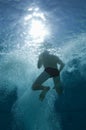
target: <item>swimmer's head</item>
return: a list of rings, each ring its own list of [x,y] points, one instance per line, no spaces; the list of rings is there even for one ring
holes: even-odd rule
[[[43,55],[48,55],[49,53],[49,51],[45,50],[44,49]]]
[[[45,52],[41,53],[42,58],[43,57],[44,58],[48,56],[49,55],[49,51],[45,50],[43,51]]]

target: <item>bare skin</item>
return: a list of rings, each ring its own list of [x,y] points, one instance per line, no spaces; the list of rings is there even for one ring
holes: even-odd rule
[[[47,67],[53,68],[58,70],[57,64],[61,65],[60,66],[59,72],[61,72],[62,68],[63,70],[64,64],[61,60],[62,59],[58,59],[60,58],[54,55],[49,54],[49,53],[50,52],[46,51],[42,53],[42,55],[41,53],[39,57],[37,66],[39,69],[43,66],[45,68],[49,68]],[[50,78],[51,78],[49,74],[50,73],[48,73],[45,71],[43,71],[38,77],[33,84],[32,87],[33,90],[42,90],[39,96],[39,98],[42,102],[43,101],[46,95],[50,88],[49,86],[43,86],[42,84],[47,80]],[[59,95],[62,94],[63,91],[60,84],[60,75],[57,76],[53,77],[52,76],[54,83],[54,88]]]

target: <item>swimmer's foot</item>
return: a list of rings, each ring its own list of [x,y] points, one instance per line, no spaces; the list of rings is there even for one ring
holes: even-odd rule
[[[51,87],[46,87],[41,93],[39,96],[39,98],[42,102],[43,101],[46,95],[50,88]]]

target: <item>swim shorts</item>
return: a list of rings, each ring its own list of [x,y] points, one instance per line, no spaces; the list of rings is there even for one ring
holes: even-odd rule
[[[45,71],[51,76],[49,77],[55,77],[59,76],[59,70],[55,68],[48,67],[46,69],[45,67]]]

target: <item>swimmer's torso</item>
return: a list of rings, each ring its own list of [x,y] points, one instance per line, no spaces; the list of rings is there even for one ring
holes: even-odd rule
[[[42,64],[44,67],[45,68],[51,67],[52,68],[57,68],[57,57],[53,55],[48,55],[46,56],[41,58],[42,62]]]

